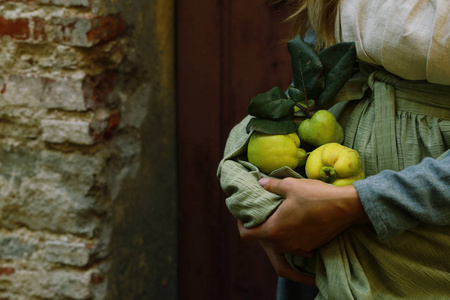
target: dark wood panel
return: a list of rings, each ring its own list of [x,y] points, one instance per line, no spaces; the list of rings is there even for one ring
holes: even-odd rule
[[[179,274],[179,299],[206,299],[225,300],[274,299],[276,278],[271,265],[260,247],[255,243],[245,243],[240,240],[236,227],[236,222],[225,207],[225,196],[220,188],[216,175],[217,166],[221,158],[225,141],[232,126],[244,117],[250,98],[276,85],[286,88],[291,78],[288,53],[282,40],[288,29],[281,21],[283,16],[268,9],[262,2],[233,0],[222,1],[200,0],[180,0],[177,4],[177,81],[178,179],[179,241],[178,254]]]
[[[220,37],[222,26],[220,6],[210,0],[192,1],[178,1],[178,33],[177,38],[178,66],[177,99],[178,129],[179,233],[178,262],[179,270],[178,289],[179,299],[220,299],[221,290],[227,274],[220,274],[221,244],[222,204],[219,200],[221,196],[215,175],[216,163],[220,157],[216,146],[220,144],[220,112],[221,62],[222,42]]]
[[[246,115],[246,110],[251,98],[262,92],[266,91],[274,86],[287,87],[291,79],[290,59],[286,47],[286,37],[288,33],[288,26],[282,22],[286,16],[279,12],[270,10],[262,1],[238,1],[233,2],[230,45],[231,50],[230,67],[228,75],[231,83],[229,88],[230,96],[224,103],[225,122],[230,119],[231,123],[225,123],[224,132],[228,132],[231,127]]]

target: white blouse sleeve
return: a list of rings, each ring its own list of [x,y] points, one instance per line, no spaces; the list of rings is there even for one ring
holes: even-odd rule
[[[390,72],[405,79],[412,80],[427,80],[432,83],[450,85],[450,0],[341,0],[336,21],[336,38],[338,42],[355,42],[359,60],[373,64],[380,65]]]

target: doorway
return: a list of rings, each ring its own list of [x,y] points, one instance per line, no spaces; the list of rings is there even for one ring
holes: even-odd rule
[[[266,6],[264,1],[223,0],[219,1],[203,0],[179,0],[177,4],[177,43],[177,106],[178,198],[178,298],[182,300],[199,299],[230,300],[275,300],[276,275],[264,252],[257,244],[241,241],[236,226],[236,221],[227,210],[225,203],[225,195],[220,188],[216,173],[228,134],[232,127],[245,117],[247,108],[251,98],[276,86],[287,88],[291,81],[290,57],[286,47],[289,25],[283,22],[287,14]]]

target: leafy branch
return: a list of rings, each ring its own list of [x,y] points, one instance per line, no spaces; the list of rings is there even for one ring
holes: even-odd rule
[[[352,76],[356,59],[356,51],[354,43],[339,43],[329,47],[318,53],[299,36],[288,42],[287,46],[291,57],[291,64],[293,75],[293,86],[289,87],[286,94],[278,87],[273,88],[269,91],[258,95],[252,99],[248,109],[248,114],[254,116],[247,125],[247,132],[253,130],[271,134],[285,134],[295,132],[297,127],[293,120],[295,116],[311,117],[316,110],[329,108],[334,104],[333,99],[339,91]],[[297,112],[294,107],[298,107]]]

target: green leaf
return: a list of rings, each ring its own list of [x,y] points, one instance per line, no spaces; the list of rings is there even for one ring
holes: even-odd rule
[[[256,97],[252,98],[251,102],[248,108],[248,114],[259,118],[266,119],[279,119],[288,116],[293,115],[294,111],[295,100],[288,99],[287,95],[278,87],[273,87],[270,91],[263,93],[257,95]]]
[[[354,42],[349,43],[339,43],[331,46],[323,50],[319,55],[320,59],[323,64],[323,70],[325,78],[325,88],[324,90],[317,99],[318,106],[322,108],[330,108],[334,103],[330,102],[352,76],[354,70],[356,59],[356,50]]]
[[[307,99],[312,98],[318,98],[324,88],[325,82],[324,78],[322,74],[323,66],[321,61],[318,55],[312,47],[305,42],[303,40],[299,35],[297,37],[289,41],[287,45],[291,56],[291,61],[293,76],[294,86],[304,94],[305,94]]]
[[[281,120],[275,121],[266,119],[252,118],[248,123],[246,129],[249,134],[252,130],[268,134],[287,134],[292,133],[297,131],[297,125],[295,122],[287,120]]]
[[[290,87],[288,90],[288,93],[292,100],[294,100],[296,102],[305,101],[305,94],[303,93],[298,89],[294,87]]]

